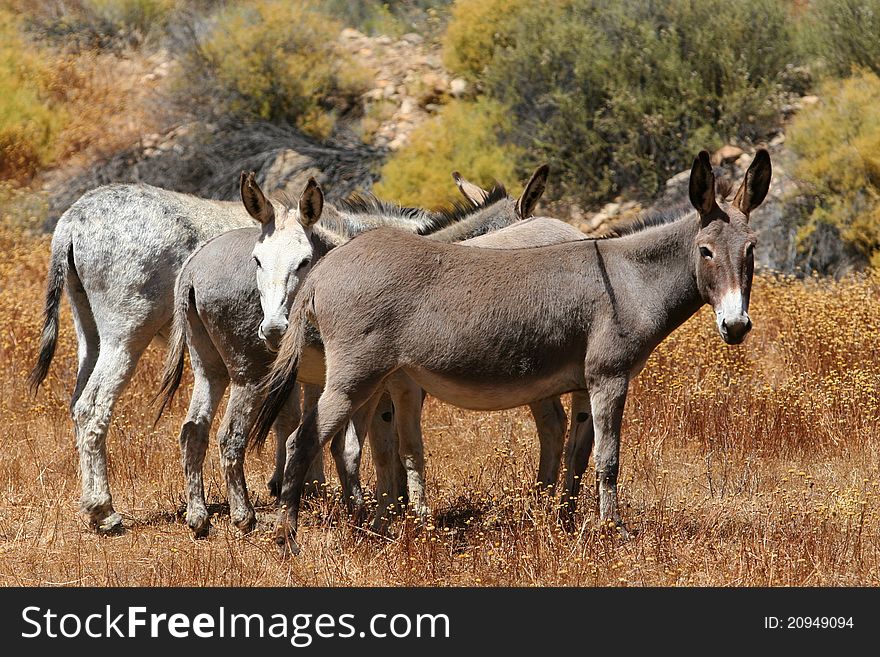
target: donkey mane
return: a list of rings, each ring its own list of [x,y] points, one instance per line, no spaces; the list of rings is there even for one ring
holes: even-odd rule
[[[456,223],[508,197],[507,189],[501,184],[496,182],[489,191],[485,199],[477,205],[466,203],[462,201],[453,201],[451,206],[438,209],[432,212],[419,208],[409,207],[380,199],[369,193],[364,194],[356,193],[341,201],[336,205],[339,210],[355,214],[378,215],[408,219],[414,219],[421,218],[426,220],[426,225],[417,233],[425,235],[431,233]]]
[[[460,221],[508,197],[508,193],[504,185],[496,181],[490,189],[485,199],[479,204],[470,204],[457,200],[453,201],[451,207],[442,208],[433,213],[439,218],[438,225],[433,229],[436,230]]]
[[[673,223],[695,211],[689,201],[683,201],[671,207],[647,211],[629,222],[613,227],[606,233],[586,239],[599,240],[613,239],[642,232],[651,228]],[[721,201],[727,201],[732,193],[733,189],[733,182],[728,179],[721,179],[716,182],[716,200]]]

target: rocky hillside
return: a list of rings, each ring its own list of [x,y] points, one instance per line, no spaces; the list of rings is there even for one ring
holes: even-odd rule
[[[329,143],[320,143],[291,128],[261,121],[228,121],[208,122],[191,119],[157,132],[134,133],[136,142],[113,153],[98,153],[92,162],[84,163],[81,158],[41,174],[39,182],[49,198],[50,211],[45,228],[51,229],[63,211],[85,191],[108,182],[142,182],[214,198],[236,198],[238,174],[241,170],[255,170],[267,189],[297,193],[309,176],[316,176],[326,189],[331,199],[344,197],[357,190],[369,189],[376,178],[378,166],[387,155],[406,144],[412,131],[439,109],[444,100],[465,93],[467,86],[463,80],[451,78],[441,65],[439,46],[426,43],[420,35],[411,32],[396,40],[386,36],[369,37],[354,29],[344,29],[339,36],[340,46],[371,74],[373,84],[362,96],[361,135],[352,130]],[[117,60],[117,73],[133,87],[152,89],[153,95],[178,62],[165,50],[136,65],[124,59]]]
[[[293,129],[266,122],[207,122],[191,119],[157,132],[143,132],[131,146],[99,157],[84,167],[81,158],[43,174],[40,183],[51,201],[46,228],[51,229],[63,211],[82,193],[101,184],[119,181],[140,181],[214,198],[237,198],[237,174],[242,170],[256,170],[266,188],[296,194],[310,175],[318,177],[332,200],[371,187],[383,159],[406,145],[413,131],[438,111],[443,103],[468,93],[467,83],[444,70],[438,46],[411,32],[395,39],[388,36],[371,37],[348,27],[339,34],[339,45],[370,73],[372,83],[362,95],[359,129],[332,143],[318,143]],[[759,235],[758,264],[763,267],[789,272],[797,270],[796,226],[787,209],[798,202],[798,186],[789,173],[790,155],[781,132],[769,145],[775,174],[768,198],[751,219]],[[670,178],[659,198],[649,208],[623,197],[599,208],[585,209],[550,202],[554,212],[589,234],[603,234],[647,211],[687,203],[688,169]],[[141,88],[141,96],[158,93],[159,86],[177,64],[166,50],[136,64],[120,60],[117,73],[127,81],[129,89]],[[730,144],[712,155],[720,174],[740,181],[753,154]],[[831,260],[854,264],[841,244],[831,242],[824,247],[832,253]],[[815,97],[804,97],[803,103],[815,103]],[[518,181],[501,181],[512,186]]]

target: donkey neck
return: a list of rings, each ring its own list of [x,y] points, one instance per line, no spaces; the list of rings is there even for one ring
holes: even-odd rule
[[[676,328],[696,313],[704,303],[696,279],[696,258],[694,244],[699,227],[699,222],[694,212],[682,218],[615,239],[596,241],[597,249],[611,280],[617,283],[614,288],[619,289],[617,303],[633,315],[652,348]]]

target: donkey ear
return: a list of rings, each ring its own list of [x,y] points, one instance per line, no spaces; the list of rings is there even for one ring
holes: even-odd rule
[[[263,225],[267,224],[274,219],[274,210],[271,204],[267,200],[259,186],[256,182],[254,172],[242,172],[240,178],[240,191],[241,199],[247,211],[252,217]]]
[[[314,225],[320,218],[323,209],[324,199],[323,193],[320,187],[314,178],[310,178],[305,188],[300,197],[298,206],[299,212],[299,222],[303,227],[308,228]]]
[[[699,153],[692,166],[689,182],[689,197],[692,204],[698,211],[702,219],[708,216],[716,206],[715,193],[715,178],[710,161],[709,153],[704,150]]]
[[[458,171],[453,171],[452,176],[461,194],[476,207],[481,205],[489,198],[489,192],[475,184],[463,178]]]
[[[751,211],[760,205],[764,200],[768,192],[772,173],[772,169],[769,154],[766,149],[759,149],[746,173],[743,181],[732,202],[739,209],[748,217]]]
[[[516,211],[520,218],[524,219],[530,217],[545,190],[549,169],[548,164],[543,164],[535,170],[516,204]]]

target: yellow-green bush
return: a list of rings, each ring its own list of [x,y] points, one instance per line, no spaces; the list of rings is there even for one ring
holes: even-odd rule
[[[381,172],[381,181],[373,188],[379,196],[405,204],[423,207],[437,207],[456,197],[450,172],[457,170],[476,183],[487,186],[496,180],[510,185],[516,178],[516,166],[517,152],[515,148],[499,143],[497,135],[507,121],[502,106],[486,99],[475,102],[454,101],[442,108],[437,116],[430,119],[413,131],[407,144],[384,165]]]
[[[8,12],[0,10],[0,179],[10,179],[24,183],[41,167],[51,162],[55,154],[55,137],[65,120],[65,112],[52,98],[53,71],[48,58],[21,35],[19,19]]]
[[[195,108],[200,95],[219,114],[232,114],[294,124],[305,132],[317,137],[326,137],[334,127],[334,114],[348,111],[366,88],[367,76],[347,55],[339,50],[336,40],[342,26],[320,11],[315,4],[308,2],[293,3],[276,0],[260,0],[255,2],[231,5],[220,11],[212,26],[184,57],[181,75],[177,81],[178,96],[187,98]]]
[[[459,0],[452,5],[450,20],[443,41],[444,48],[443,53],[444,62],[450,70],[473,81],[478,80],[490,63],[497,48],[508,46],[520,11],[525,7],[549,3],[545,0]]]
[[[871,71],[861,71],[848,79],[827,81],[819,91],[820,103],[802,110],[793,121],[789,131],[790,144],[797,156],[794,174],[807,185],[814,198],[813,208],[804,218],[799,236],[802,245],[806,245],[816,230],[823,224],[836,228],[842,238],[876,266],[880,266],[880,110],[880,78]]]
[[[163,26],[171,12],[175,8],[176,0],[85,0],[84,7],[102,20],[119,30],[135,30],[144,35],[154,28]]]

